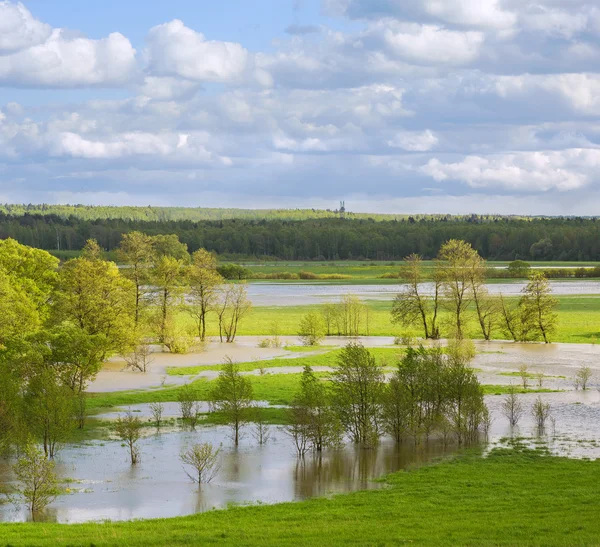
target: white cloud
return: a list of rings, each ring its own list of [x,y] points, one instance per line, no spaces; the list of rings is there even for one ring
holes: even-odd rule
[[[438,138],[430,129],[422,132],[400,132],[395,135],[393,139],[388,141],[388,146],[415,152],[425,152],[435,148],[439,142]]]
[[[434,157],[420,171],[438,181],[455,180],[463,181],[473,188],[501,187],[519,191],[532,192],[554,190],[565,191],[583,188],[591,182],[593,172],[600,167],[600,149],[570,149],[562,151],[531,152],[493,156],[469,156],[458,162],[445,164]]]
[[[0,55],[11,53],[33,46],[41,44],[50,36],[52,29],[49,25],[43,23],[34,18],[28,9],[21,3],[14,4],[8,1],[0,1]]]
[[[504,98],[518,96],[531,97],[534,101],[535,93],[544,92],[556,95],[566,102],[572,109],[584,114],[595,115],[600,114],[600,74],[572,73],[570,74],[538,75],[527,74],[519,76],[512,76],[498,77],[495,81],[495,87],[498,94]]]
[[[36,86],[59,87],[86,86],[106,86],[123,85],[131,79],[135,69],[135,51],[128,39],[119,33],[113,33],[104,39],[96,40],[80,37],[72,37],[60,29],[54,29],[50,37],[42,43],[9,55],[0,56],[0,84],[8,86]]]
[[[270,76],[264,72],[255,70],[253,56],[238,43],[210,40],[206,40],[203,34],[186,27],[182,21],[175,20],[153,27],[148,33],[145,53],[150,74],[162,76],[178,76],[191,80],[207,82],[240,82],[249,76],[254,76],[260,85],[271,85]]]
[[[478,55],[484,40],[484,33],[474,31],[464,32],[447,30],[441,27],[433,25],[403,24],[395,28],[389,27],[382,29],[378,24],[378,30],[383,30],[384,39],[395,55],[409,62],[442,65],[459,65],[472,62]]]

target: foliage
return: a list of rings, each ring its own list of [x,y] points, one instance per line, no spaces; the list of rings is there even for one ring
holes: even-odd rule
[[[384,386],[383,368],[376,361],[369,351],[361,345],[351,343],[344,348],[338,357],[336,366],[331,376],[333,399],[333,406],[344,429],[353,442],[369,446],[376,445],[382,432],[382,423],[381,408]]]
[[[58,486],[58,479],[55,470],[55,465],[53,461],[47,459],[41,451],[32,444],[28,444],[24,449],[22,454],[17,461],[13,468],[16,477],[19,482],[19,486],[17,492],[26,502],[31,513],[35,515],[41,511],[55,499],[59,493]]]
[[[230,359],[227,359],[218,377],[215,381],[210,395],[212,403],[216,409],[225,415],[232,430],[234,443],[237,447],[239,443],[241,429],[252,418],[253,396],[253,391],[251,382],[240,374],[238,366]]]
[[[304,346],[318,346],[319,344],[325,336],[326,332],[325,322],[320,314],[316,312],[308,312],[302,319],[299,325],[298,335]]]
[[[127,411],[124,417],[119,416],[116,421],[114,427],[115,434],[126,444],[129,450],[130,459],[133,466],[140,462],[140,452],[137,443],[141,436],[143,425],[139,417],[133,415],[131,411]]]

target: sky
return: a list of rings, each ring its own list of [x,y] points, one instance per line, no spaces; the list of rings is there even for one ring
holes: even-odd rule
[[[165,1],[0,0],[0,202],[267,208],[336,208],[341,200],[354,212],[600,215],[600,0],[173,0]]]

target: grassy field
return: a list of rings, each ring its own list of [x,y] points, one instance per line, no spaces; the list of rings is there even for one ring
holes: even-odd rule
[[[299,546],[398,545],[557,546],[598,545],[600,536],[600,494],[597,486],[600,480],[600,461],[575,460],[548,456],[542,451],[513,447],[506,449],[496,449],[485,459],[474,453],[466,453],[448,461],[387,476],[388,488],[271,506],[236,507],[187,517],[122,523],[94,523],[79,525],[35,524],[0,524],[0,544],[16,546],[36,545],[43,546],[90,545],[101,546],[215,545],[226,546]]]
[[[558,296],[559,305],[558,312],[558,330],[552,338],[553,342],[592,343],[600,339],[600,295],[579,295],[577,296]],[[273,334],[275,325],[279,335],[297,335],[299,322],[306,313],[319,306],[307,306],[257,307],[252,309],[248,316],[241,322],[238,335],[262,335],[266,337]],[[368,329],[364,326],[362,334],[377,336],[398,336],[406,331],[400,326],[391,324],[390,319],[391,301],[367,301],[369,312]],[[476,322],[472,316],[467,327],[467,335],[475,339],[482,338]],[[449,315],[443,311],[441,315],[442,332],[449,331]],[[212,318],[208,326],[208,336],[218,336],[218,329]],[[498,339],[506,339],[506,334],[500,329],[496,329],[493,338]],[[413,335],[420,335],[420,331],[407,329]],[[182,320],[191,321],[187,315],[182,315]]]

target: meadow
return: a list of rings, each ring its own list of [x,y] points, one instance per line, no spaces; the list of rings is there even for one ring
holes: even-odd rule
[[[3,524],[0,528],[0,542],[5,545],[21,546],[32,545],[46,546],[87,545],[104,546],[213,545],[284,546],[288,545],[379,546],[407,544],[430,545],[476,545],[480,546],[517,545],[562,546],[597,545],[600,535],[599,502],[600,461],[577,460],[551,456],[542,448],[533,451],[515,443],[507,448],[495,448],[486,458],[477,452],[468,452],[439,463],[390,475],[384,479],[385,488],[299,502],[265,506],[235,507],[182,518],[67,525]]]
[[[579,343],[595,343],[600,337],[600,295],[578,295],[576,296],[559,296],[557,332],[552,336],[552,342]],[[283,335],[297,335],[299,323],[304,315],[310,311],[319,309],[319,305],[300,305],[296,306],[272,306],[254,307],[239,325],[238,335],[270,336],[274,334]],[[392,324],[390,319],[391,301],[366,300],[368,308],[368,326],[366,320],[360,334],[375,336],[398,336],[405,333],[420,337],[420,331]],[[475,339],[482,337],[473,316],[469,318],[466,331],[468,336]],[[209,318],[208,335],[212,337],[218,336],[218,327],[213,318]],[[440,318],[443,332],[448,329],[450,318],[448,312],[442,311]],[[493,339],[506,339],[506,335],[501,328],[496,328],[493,334]],[[191,318],[183,313],[180,319],[191,324]]]

